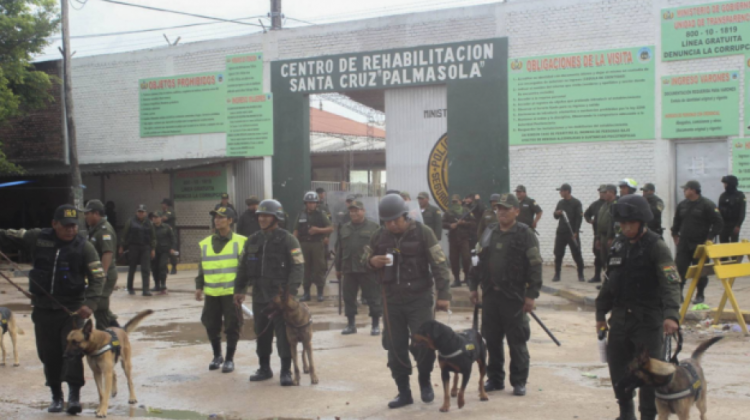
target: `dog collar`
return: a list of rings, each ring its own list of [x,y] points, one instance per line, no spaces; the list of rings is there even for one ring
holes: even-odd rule
[[[96,352],[92,354],[92,356],[97,357],[109,351],[113,348],[111,344],[107,344]]]
[[[669,401],[681,399],[690,396],[694,395],[696,399],[699,398],[702,387],[702,382],[694,367],[688,363],[680,363],[678,366],[684,368],[690,378],[690,385],[685,389],[680,391],[663,393],[658,391],[667,388],[669,385],[655,389],[655,396],[662,400]],[[674,379],[674,373],[671,378]]]
[[[114,331],[110,329],[104,330],[111,335],[111,341],[96,352],[91,355],[92,357],[96,357],[100,356],[108,351],[112,351],[115,356],[115,363],[117,362],[120,355],[121,347],[119,339]]]

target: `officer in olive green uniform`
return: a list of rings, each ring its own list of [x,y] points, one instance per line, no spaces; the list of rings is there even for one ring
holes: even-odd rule
[[[247,237],[249,237],[256,232],[260,231],[260,227],[258,223],[256,211],[260,202],[257,196],[253,195],[244,201],[248,209],[240,216],[240,219],[237,225],[237,233]]]
[[[592,283],[601,283],[601,271],[603,263],[601,259],[601,253],[596,245],[597,231],[597,223],[596,219],[598,215],[599,210],[606,201],[605,197],[606,193],[606,184],[601,184],[598,189],[599,199],[591,203],[584,213],[583,215],[586,222],[592,225],[593,232],[592,251],[595,257],[594,265],[595,267],[595,275],[587,282]]]
[[[451,287],[461,287],[460,274],[463,266],[464,276],[468,276],[471,266],[471,259],[472,239],[476,235],[477,224],[476,219],[469,209],[462,205],[460,196],[457,194],[452,195],[452,203],[448,211],[443,214],[443,228],[448,230],[450,265],[454,278],[454,281]]]
[[[169,257],[175,252],[176,244],[175,234],[170,225],[162,222],[162,217],[153,213],[149,215],[154,226],[156,238],[155,256],[151,263],[151,266],[155,284],[154,290],[163,295],[167,293],[166,282],[168,271],[168,267]]]
[[[517,221],[525,224],[535,231],[539,220],[541,219],[543,212],[541,208],[535,200],[527,196],[526,186],[522,185],[518,185],[515,192],[520,204]]]
[[[690,180],[682,187],[684,192],[685,200],[679,203],[676,210],[671,231],[677,248],[675,260],[678,271],[682,280],[680,288],[684,288],[686,281],[685,275],[693,260],[693,256],[697,246],[703,244],[708,240],[712,239],[722,231],[723,221],[718,208],[712,201],[701,196],[701,186],[698,181]],[[704,291],[708,283],[708,277],[701,277],[698,283],[695,303],[701,303],[705,300]]]
[[[655,187],[653,183],[646,183],[641,190],[649,205],[654,217],[653,220],[648,223],[649,230],[662,236],[664,230],[662,227],[662,212],[664,209],[664,203],[662,199],[655,194]]]
[[[738,178],[732,175],[722,177],[722,182],[725,188],[725,192],[720,195],[719,202],[719,209],[724,223],[723,228],[720,234],[720,243],[738,242],[739,234],[746,215],[746,199],[745,194],[737,189],[738,185]]]
[[[287,231],[278,227],[278,223],[285,215],[280,203],[275,200],[264,200],[259,205],[257,212],[260,225],[262,230],[252,235],[248,240],[242,254],[236,286],[235,303],[238,307],[244,302],[248,287],[252,287],[252,306],[255,317],[255,333],[257,337],[256,353],[259,358],[260,368],[250,377],[250,381],[260,381],[272,378],[273,374],[270,365],[270,356],[272,352],[273,337],[276,336],[277,351],[281,360],[280,385],[285,386],[293,385],[291,373],[291,352],[286,333],[286,327],[283,316],[279,315],[269,319],[262,315],[265,308],[280,291],[287,288],[291,296],[295,296],[304,276],[304,257],[298,240]]]
[[[607,356],[611,378],[614,385],[628,375],[628,366],[638,355],[638,347],[644,345],[652,358],[663,359],[663,334],[674,334],[678,330],[680,290],[679,286],[680,280],[669,249],[657,233],[649,231],[646,226],[653,216],[646,200],[641,196],[630,194],[619,199],[613,206],[613,218],[620,223],[621,234],[615,239],[607,267],[607,275],[596,301],[596,323],[597,331],[607,330],[606,314],[610,312]],[[656,416],[655,396],[653,387],[642,386],[639,393],[641,420],[654,420]],[[620,409],[620,420],[636,420],[632,395],[616,385],[615,393]]]
[[[311,300],[310,293],[311,285],[315,284],[317,291],[317,301],[321,303],[324,299],[323,294],[326,280],[324,277],[327,270],[327,266],[324,241],[333,230],[330,220],[324,212],[317,208],[320,200],[317,193],[310,191],[304,195],[305,208],[298,216],[293,233],[300,242],[305,261],[304,282],[304,294],[299,301],[305,302]]]
[[[28,252],[33,262],[33,267],[29,274],[30,283],[29,292],[33,295],[31,319],[34,325],[38,358],[43,362],[46,384],[52,391],[52,402],[47,412],[62,412],[64,404],[62,382],[67,382],[69,387],[67,414],[81,413],[80,389],[85,383],[82,357],[64,357],[69,331],[83,327],[83,321],[91,316],[102,296],[105,274],[99,257],[94,246],[78,233],[78,213],[74,206],[62,205],[56,209],[51,228],[26,230],[0,230],[0,247]],[[62,305],[77,316],[73,317],[58,305]]]
[[[503,340],[507,338],[510,356],[510,381],[514,395],[525,396],[529,371],[530,358],[527,345],[530,335],[529,319],[527,313],[533,311],[535,299],[539,296],[542,285],[542,261],[536,236],[527,225],[517,222],[520,203],[514,194],[501,194],[497,203],[497,223],[491,225],[483,232],[477,249],[479,256],[478,264],[470,279],[471,300],[474,305],[478,303],[478,286],[482,286],[482,334],[486,340],[489,357],[487,371],[488,379],[484,389],[491,391],[504,389],[505,378]]]
[[[175,251],[179,251],[179,236],[176,229],[176,214],[173,207],[173,201],[168,198],[164,198],[161,203],[161,210],[158,214],[163,222],[170,226],[174,233],[175,240],[174,249]],[[177,274],[176,267],[178,259],[177,253],[176,252],[169,255],[169,260],[173,266],[170,274],[174,275]]]
[[[127,283],[127,288],[130,295],[135,295],[133,282],[137,266],[140,265],[143,286],[142,291],[143,296],[152,296],[149,290],[150,274],[150,262],[155,256],[156,239],[153,225],[147,216],[146,205],[140,204],[136,211],[136,215],[130,218],[125,224],[120,237],[121,242],[119,252],[121,255],[127,248],[129,267]]]
[[[438,290],[436,310],[448,310],[450,305],[449,273],[445,256],[432,230],[418,222],[408,219],[409,208],[398,194],[388,194],[379,203],[379,216],[386,226],[371,238],[369,247],[365,251],[364,257],[368,262],[368,268],[378,273],[385,296],[383,303],[386,319],[383,346],[388,352],[388,365],[398,388],[399,395],[389,403],[389,408],[397,408],[413,403],[409,381],[412,370],[408,355],[410,350],[417,362],[421,395],[423,402],[430,402],[435,398],[430,377],[435,360],[435,352],[421,347],[409,347],[410,336],[425,322],[433,319],[434,289]]]
[[[89,201],[84,211],[88,230],[88,239],[94,246],[102,262],[103,269],[106,274],[106,279],[103,289],[101,298],[98,302],[94,315],[97,329],[104,330],[112,326],[120,327],[116,320],[117,316],[110,311],[110,299],[117,281],[118,276],[115,257],[117,250],[117,236],[114,229],[104,217],[105,213],[105,207],[101,201],[95,199]]]
[[[438,241],[442,240],[442,213],[439,208],[429,203],[429,194],[426,192],[420,192],[417,197],[418,202],[422,213],[422,217],[424,224],[432,229]]]
[[[477,233],[477,237],[480,238],[485,229],[492,224],[497,223],[497,216],[495,206],[500,197],[500,194],[492,194],[490,197],[490,207],[486,209],[480,218],[478,224]]]
[[[357,314],[357,295],[360,288],[362,289],[363,298],[369,306],[369,314],[372,320],[371,335],[375,336],[380,334],[379,319],[382,314],[381,297],[375,275],[366,268],[367,261],[363,259],[365,247],[369,245],[370,239],[380,227],[377,223],[365,218],[365,211],[364,204],[356,199],[349,204],[349,212],[351,221],[342,225],[339,230],[335,258],[336,276],[339,281],[343,281],[343,298],[345,306],[345,312],[348,322],[347,326],[341,333],[345,335],[357,333],[355,318]]]
[[[611,206],[617,201],[617,187],[613,184],[606,184],[604,190],[605,190],[604,197],[605,203],[603,203],[598,212],[596,219],[596,235],[595,247],[599,252],[603,267],[605,271],[608,260],[608,253],[615,236],[615,232],[614,219],[611,213]]]
[[[584,264],[581,253],[580,235],[579,234],[583,216],[583,211],[581,202],[571,195],[572,188],[569,184],[565,183],[558,189],[562,198],[557,205],[553,217],[559,221],[556,233],[554,249],[555,263],[555,274],[552,280],[553,282],[560,281],[560,275],[562,263],[566,248],[569,247],[573,258],[576,264],[578,273],[578,280],[584,283],[585,279],[583,274]]]

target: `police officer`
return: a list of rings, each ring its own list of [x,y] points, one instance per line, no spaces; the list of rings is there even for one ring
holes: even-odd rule
[[[630,194],[635,194],[637,191],[637,187],[638,183],[634,179],[630,178],[625,178],[619,182],[620,196],[623,197]]]
[[[337,216],[337,225],[341,226],[351,221],[348,208],[357,197],[352,194],[346,196],[345,203],[345,208],[338,212]]]
[[[724,222],[723,228],[720,234],[720,243],[738,242],[740,230],[745,218],[746,208],[746,199],[745,194],[737,189],[738,185],[738,178],[732,175],[728,175],[723,177],[721,181],[724,185],[725,191],[719,198],[719,209]]]
[[[497,218],[495,206],[501,195],[496,193],[490,196],[490,207],[484,211],[478,222],[477,237],[480,238],[482,234],[487,227],[492,224],[497,223]]]
[[[285,386],[293,385],[291,373],[291,352],[286,333],[286,326],[282,316],[276,316],[271,319],[260,315],[266,307],[283,288],[287,288],[291,296],[295,296],[304,276],[304,257],[298,240],[286,230],[279,228],[278,223],[284,216],[284,210],[277,200],[262,200],[257,211],[259,224],[262,230],[252,235],[248,240],[242,254],[235,295],[235,303],[238,307],[244,302],[248,287],[252,287],[252,308],[256,315],[254,328],[257,339],[256,353],[259,359],[260,367],[248,380],[253,381],[260,381],[272,378],[273,374],[270,365],[270,356],[272,352],[273,337],[276,336],[277,351],[281,360],[280,385]]]
[[[595,257],[594,267],[595,265],[595,275],[587,282],[592,283],[601,283],[601,271],[602,265],[601,254],[596,246],[597,230],[597,224],[596,220],[599,210],[606,201],[605,197],[606,193],[606,184],[603,184],[598,187],[599,199],[591,203],[584,213],[584,218],[586,222],[592,225],[594,237],[592,244],[592,251]]]
[[[304,257],[305,264],[304,277],[304,293],[300,301],[305,302],[311,300],[310,293],[311,285],[316,284],[318,302],[325,300],[323,295],[326,279],[324,278],[327,268],[324,241],[333,230],[330,220],[324,212],[317,208],[320,200],[316,192],[311,191],[306,193],[304,197],[305,208],[299,215],[293,233],[295,237],[299,240]]]
[[[326,215],[330,220],[332,217],[327,201],[326,196],[327,194],[325,188],[317,188],[315,192],[317,193],[318,197],[318,209]]]
[[[173,207],[173,201],[168,198],[164,198],[161,203],[161,211],[157,214],[161,217],[162,222],[170,226],[174,233],[175,240],[174,249],[175,251],[179,251],[179,236],[176,229],[176,213]],[[176,267],[178,258],[177,252],[169,254],[169,260],[172,264],[171,275],[176,275],[177,273]]]
[[[693,256],[697,246],[704,244],[707,240],[712,239],[723,230],[723,221],[718,208],[711,200],[701,196],[701,186],[698,181],[692,180],[682,186],[685,199],[678,204],[673,221],[671,230],[674,241],[677,247],[675,261],[681,280],[681,289],[683,289],[686,282],[685,274],[693,261]],[[708,278],[704,276],[699,278],[695,303],[701,303],[705,301],[704,291],[708,283]]]
[[[234,293],[241,253],[247,238],[232,232],[231,226],[237,215],[232,208],[220,207],[209,214],[214,217],[215,233],[199,242],[201,255],[196,285],[195,297],[197,301],[205,300],[201,320],[206,329],[213,351],[214,357],[209,366],[209,371],[221,368],[223,373],[228,373],[234,370],[233,360],[240,334],[243,318],[241,309],[234,304]],[[222,356],[221,342],[222,320],[227,342],[225,360]]]
[[[117,251],[117,236],[114,229],[105,217],[105,207],[101,201],[95,199],[89,201],[84,211],[86,223],[88,227],[88,239],[94,246],[101,260],[106,279],[103,287],[102,296],[98,303],[94,314],[97,329],[104,330],[112,326],[120,327],[116,320],[117,316],[110,311],[110,299],[117,281],[118,275],[116,266],[115,255]]]
[[[595,247],[599,253],[603,268],[606,272],[606,265],[608,261],[608,253],[613,241],[615,237],[615,221],[611,212],[611,206],[617,201],[617,187],[613,184],[606,184],[605,189],[604,198],[605,202],[601,205],[596,218],[596,236]]]
[[[0,246],[27,252],[31,255],[33,267],[29,275],[33,309],[31,317],[34,324],[37,352],[43,365],[46,382],[52,393],[52,400],[47,412],[62,412],[64,404],[62,382],[68,382],[69,392],[67,413],[76,414],[82,411],[80,400],[80,388],[85,384],[82,357],[64,357],[69,331],[83,326],[83,321],[91,316],[101,298],[105,277],[101,262],[94,246],[78,233],[78,211],[72,205],[62,205],[55,210],[51,228],[26,230],[0,230]]]
[[[582,220],[582,206],[580,201],[571,195],[572,189],[569,184],[564,183],[558,190],[562,198],[557,205],[554,214],[554,218],[559,220],[556,234],[554,250],[555,262],[555,274],[552,280],[554,282],[560,281],[560,275],[563,258],[565,254],[566,247],[570,247],[571,253],[576,264],[578,273],[578,279],[581,283],[585,281],[583,273],[584,265],[581,253],[579,232]],[[563,216],[563,211],[567,217]]]
[[[524,396],[527,392],[525,386],[528,378],[530,358],[526,343],[530,336],[529,319],[527,313],[533,311],[535,299],[539,296],[542,285],[542,261],[536,236],[527,225],[517,222],[520,203],[514,194],[501,194],[497,203],[497,222],[491,225],[483,232],[478,245],[479,262],[470,279],[470,298],[473,305],[478,303],[478,286],[482,286],[482,334],[486,340],[489,358],[485,391],[503,390],[505,378],[503,340],[507,338],[510,356],[510,382],[515,396]]]
[[[166,281],[168,273],[168,267],[169,257],[175,253],[176,243],[175,234],[170,225],[162,222],[162,218],[159,214],[151,213],[149,216],[154,226],[156,239],[155,256],[151,263],[151,270],[154,278],[155,286],[153,290],[158,292],[162,295],[167,294]]]
[[[357,314],[357,295],[360,288],[362,289],[362,294],[369,307],[369,314],[372,320],[371,335],[375,336],[380,334],[379,319],[382,313],[381,297],[375,275],[366,268],[367,261],[363,259],[365,247],[369,245],[370,239],[379,228],[378,224],[365,218],[365,210],[364,205],[361,201],[355,200],[348,207],[351,221],[341,226],[339,231],[335,257],[336,276],[339,281],[343,281],[343,298],[345,306],[345,314],[349,323],[341,333],[345,335],[357,333],[355,318]]]
[[[642,189],[641,187],[642,194],[649,204],[651,210],[654,217],[648,224],[648,229],[662,236],[664,230],[662,227],[662,212],[664,209],[664,203],[662,199],[655,194],[655,187],[653,183],[646,183]]]
[[[454,277],[454,281],[451,287],[461,287],[461,282],[460,277],[461,269],[463,266],[464,276],[468,276],[471,266],[471,257],[472,239],[475,235],[477,227],[476,220],[470,210],[461,204],[461,197],[457,194],[452,195],[452,203],[448,211],[443,214],[443,228],[448,230],[450,265]]]
[[[237,233],[247,237],[249,237],[260,230],[260,227],[258,223],[256,211],[260,202],[257,196],[252,195],[245,202],[247,209],[240,217],[237,227]]]
[[[527,196],[527,191],[525,185],[518,185],[515,191],[516,195],[519,201],[519,214],[517,218],[517,221],[525,224],[534,230],[536,230],[538,223],[542,216],[543,212],[541,208],[535,200]]]
[[[128,257],[129,267],[127,283],[127,288],[130,295],[135,295],[133,283],[136,269],[139,263],[141,267],[142,283],[143,286],[142,291],[143,296],[152,296],[149,290],[150,274],[150,262],[155,256],[156,237],[153,225],[147,217],[146,205],[140,204],[136,211],[136,215],[127,220],[120,237],[121,242],[119,250],[119,254],[123,254],[126,248],[129,254]]]
[[[391,408],[398,408],[413,403],[409,381],[412,371],[408,354],[410,350],[417,362],[422,402],[432,402],[434,397],[430,376],[435,360],[435,352],[422,348],[409,348],[409,337],[425,322],[432,319],[434,302],[433,288],[437,290],[437,310],[449,310],[451,295],[448,270],[445,256],[432,230],[420,223],[408,218],[409,209],[401,196],[389,193],[379,203],[379,215],[385,226],[372,237],[364,256],[372,270],[378,273],[385,297],[383,302],[386,320],[382,343],[388,354],[388,365],[398,388],[399,395],[387,405]]]
[[[417,200],[419,204],[424,224],[432,229],[438,241],[442,240],[442,213],[439,208],[429,203],[429,194],[426,192],[420,192],[417,197]]]
[[[627,375],[628,364],[637,356],[638,345],[644,346],[653,358],[662,359],[663,334],[674,334],[678,329],[679,311],[679,278],[670,251],[658,234],[649,230],[646,225],[653,217],[648,202],[641,196],[630,194],[619,199],[612,207],[613,218],[620,223],[621,234],[615,239],[607,267],[607,276],[596,300],[596,327],[598,332],[609,328],[607,355],[612,384],[616,384]],[[645,386],[640,388],[639,397],[641,420],[654,420],[656,415],[654,388]],[[619,420],[636,420],[632,395],[615,386],[615,396],[619,404],[620,414]],[[604,317],[611,312],[608,325]]]
[[[235,214],[239,214],[233,205],[233,204],[229,203],[229,195],[226,193],[222,193],[220,197],[221,199],[220,203],[216,204],[214,210],[218,210],[220,208],[228,208],[232,210]],[[232,225],[236,224],[237,220],[232,221]],[[212,228],[213,226],[213,219],[212,217],[211,222]]]

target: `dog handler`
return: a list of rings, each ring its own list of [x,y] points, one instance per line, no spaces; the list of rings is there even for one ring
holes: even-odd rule
[[[479,257],[478,265],[471,272],[469,284],[472,304],[478,304],[478,285],[482,286],[482,333],[486,341],[489,355],[488,379],[485,385],[485,391],[503,390],[505,378],[503,340],[507,338],[510,357],[510,382],[515,396],[525,396],[529,370],[530,358],[527,345],[530,335],[529,319],[527,313],[533,311],[535,299],[539,296],[542,283],[542,261],[536,236],[529,226],[516,221],[520,210],[520,204],[515,194],[500,194],[496,204],[497,214],[497,223],[489,225],[480,238],[477,250]]]
[[[646,228],[653,217],[648,201],[640,195],[628,194],[612,205],[612,213],[615,221],[619,222],[622,233],[615,239],[608,258],[607,275],[596,301],[596,332],[607,329],[606,314],[612,312],[609,321],[609,339],[607,353],[610,373],[620,411],[619,420],[636,420],[632,394],[628,395],[616,386],[618,382],[627,376],[627,366],[637,355],[637,345],[645,345],[652,358],[662,359],[663,334],[673,334],[678,330],[680,291],[680,279],[669,249],[658,234]],[[641,387],[639,393],[639,408],[642,420],[654,420],[656,416],[655,396],[653,387]]]
[[[240,334],[240,330],[244,319],[241,310],[235,306],[233,297],[241,252],[248,238],[232,232],[231,227],[236,215],[233,209],[228,207],[220,207],[210,212],[214,219],[215,233],[199,243],[201,256],[195,294],[196,300],[202,301],[204,292],[206,296],[201,321],[206,328],[209,340],[213,349],[214,357],[209,366],[209,370],[218,370],[221,366],[223,374],[234,371],[233,360]],[[227,340],[226,359],[222,358],[221,343],[222,319]]]
[[[256,352],[259,358],[260,368],[250,377],[250,381],[262,381],[274,377],[270,365],[270,360],[274,334],[277,339],[277,349],[281,362],[280,385],[285,386],[293,385],[291,373],[291,352],[286,333],[286,327],[283,317],[279,313],[270,320],[262,314],[267,305],[272,302],[273,297],[284,287],[288,287],[291,296],[296,296],[297,290],[302,283],[304,274],[304,259],[300,243],[292,234],[278,226],[279,222],[285,218],[284,210],[277,200],[265,200],[260,203],[256,212],[261,231],[254,233],[248,240],[242,254],[235,295],[235,304],[239,307],[244,301],[248,286],[253,287],[253,312],[255,316],[255,333],[257,337]]]
[[[434,396],[430,375],[436,358],[435,352],[422,348],[409,348],[410,334],[416,332],[423,323],[433,319],[433,308],[434,304],[433,283],[438,292],[436,310],[449,310],[451,295],[449,283],[450,276],[445,256],[432,230],[428,227],[409,218],[409,208],[399,194],[388,194],[379,203],[379,216],[386,226],[374,234],[363,256],[368,263],[368,268],[378,273],[383,286],[385,298],[383,302],[385,321],[385,330],[382,341],[384,349],[388,350],[388,365],[398,388],[398,396],[387,405],[391,408],[398,408],[413,403],[409,381],[412,370],[408,355],[410,349],[417,363],[422,402],[433,402]]]
[[[72,329],[83,327],[83,321],[90,317],[102,295],[105,279],[105,275],[101,262],[94,246],[78,233],[78,210],[70,205],[62,205],[56,209],[51,228],[27,230],[0,230],[0,246],[29,252],[33,261],[33,267],[29,275],[33,306],[32,319],[34,323],[38,356],[43,364],[46,381],[52,392],[52,402],[47,412],[62,412],[63,406],[62,381],[68,382],[69,392],[67,413],[76,414],[82,411],[80,400],[80,388],[85,384],[82,358],[63,358],[67,343],[67,335]]]

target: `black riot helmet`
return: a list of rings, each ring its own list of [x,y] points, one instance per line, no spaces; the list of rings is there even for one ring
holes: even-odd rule
[[[261,201],[256,212],[256,216],[262,214],[274,216],[278,221],[284,221],[285,215],[282,205],[278,200],[269,199]]]
[[[379,213],[381,221],[388,221],[397,219],[399,217],[408,215],[409,210],[402,196],[398,194],[389,194],[382,198],[379,204]]]
[[[642,195],[629,194],[618,199],[611,208],[611,212],[616,222],[629,221],[639,221],[645,223],[643,224],[650,222],[654,217],[647,200]]]

